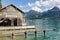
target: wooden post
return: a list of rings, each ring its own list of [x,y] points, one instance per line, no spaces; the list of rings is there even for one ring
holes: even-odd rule
[[[37,40],[37,31],[35,31],[35,40]]]
[[[37,31],[35,31],[35,37],[37,37]]]
[[[44,34],[44,39],[46,36],[46,32],[47,31],[43,30]]]
[[[12,40],[14,39],[14,34],[12,32]]]
[[[26,39],[27,37],[27,32],[24,32],[25,36]]]

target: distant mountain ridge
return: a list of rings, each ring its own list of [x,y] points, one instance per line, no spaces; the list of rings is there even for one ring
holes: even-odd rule
[[[56,18],[56,17],[60,18],[60,9],[57,7],[55,7],[47,11],[41,13],[33,10],[29,10],[31,11],[24,13],[26,14],[26,18],[29,19],[37,19],[48,18]]]

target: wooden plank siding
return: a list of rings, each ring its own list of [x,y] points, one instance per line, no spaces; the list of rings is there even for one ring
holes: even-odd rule
[[[9,18],[10,20],[14,20],[12,19],[17,18],[18,22],[17,20],[17,25],[20,25],[18,24],[23,25],[25,22],[24,12],[19,9],[13,5],[11,4],[5,7],[0,10],[0,19],[3,18]]]

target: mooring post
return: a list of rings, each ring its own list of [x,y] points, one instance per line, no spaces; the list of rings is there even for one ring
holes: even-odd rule
[[[46,36],[46,32],[47,31],[43,30],[44,34],[44,39]]]
[[[37,31],[33,32],[35,33],[35,40],[37,40]]]
[[[24,32],[25,36],[26,39],[27,37],[27,32]]]
[[[35,37],[37,37],[37,31],[35,31]]]
[[[14,33],[12,33],[12,40],[14,39]]]

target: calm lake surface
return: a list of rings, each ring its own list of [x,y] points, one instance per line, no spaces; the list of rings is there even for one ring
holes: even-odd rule
[[[26,20],[27,25],[35,25],[37,30],[41,30],[44,29],[46,30],[46,37],[44,38],[43,32],[38,33],[37,37],[35,37],[34,33],[32,34],[28,34],[28,37],[26,39],[23,34],[23,36],[15,36],[15,38],[13,40],[56,40],[60,40],[60,19],[52,19],[46,20],[40,19],[36,19],[34,20]],[[0,37],[0,40],[12,40],[11,38],[12,37]]]
[[[60,19],[52,19],[46,20],[40,19],[37,19],[33,20],[28,20],[25,22],[29,25],[35,25],[37,30],[38,28],[39,30],[42,29],[46,29],[46,38],[43,37],[43,33],[42,32],[38,33],[38,36],[36,37],[35,38],[33,34],[29,34],[27,40],[60,40]],[[48,29],[49,29],[49,30],[48,31]]]

